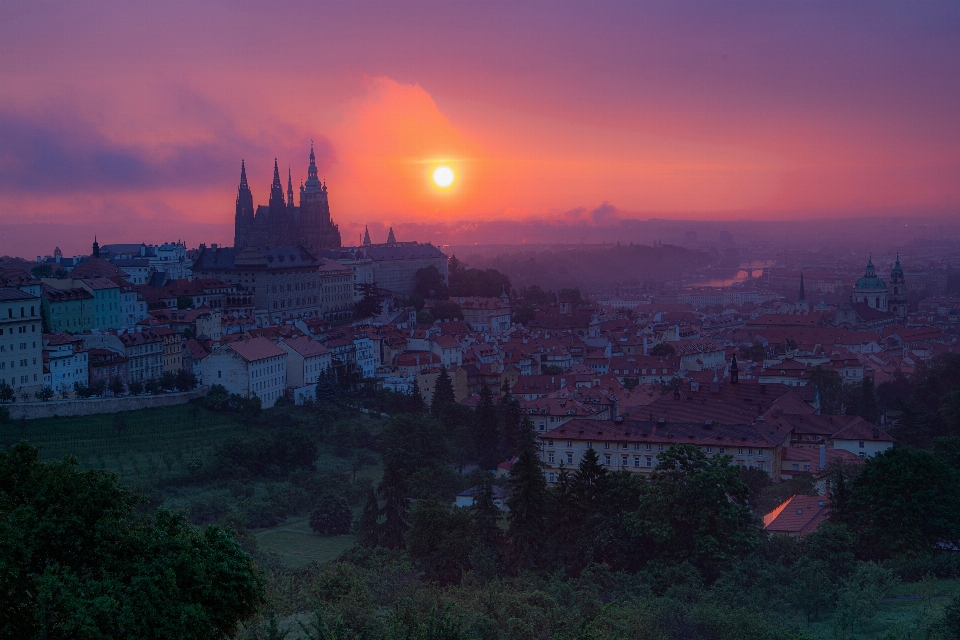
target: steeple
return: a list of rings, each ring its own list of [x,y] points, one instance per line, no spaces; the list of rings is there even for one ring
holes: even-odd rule
[[[390,226],[387,240],[387,244],[396,244],[396,240],[392,226],[391,228]]]
[[[806,302],[805,292],[804,279],[803,273],[801,271],[800,280],[800,284],[799,291],[798,302]]]
[[[365,230],[362,242],[363,246],[367,246],[371,245],[371,241],[368,228],[369,227],[365,226]]]
[[[294,205],[293,189],[292,182],[292,175],[290,167],[288,165],[288,178],[287,197],[287,201],[288,207],[292,208]]]
[[[282,185],[279,174],[278,162],[275,157],[275,162],[273,180],[271,185],[271,189],[269,203],[269,208],[272,214],[273,213],[279,210],[285,209],[286,204],[285,203]]]
[[[241,164],[241,174],[239,188],[241,191],[245,190],[249,190],[245,169],[245,163],[243,158]]]
[[[730,370],[731,384],[735,385],[739,384],[739,368],[737,360],[736,355],[734,354],[731,361]]]
[[[92,256],[96,258],[100,258],[100,248],[95,235],[95,239],[92,246]]]

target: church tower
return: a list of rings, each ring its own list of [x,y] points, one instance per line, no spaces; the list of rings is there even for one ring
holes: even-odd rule
[[[797,308],[798,312],[809,313],[809,305],[806,299],[804,277],[803,273],[801,272],[798,298],[797,303]]]
[[[319,179],[315,153],[311,145],[308,170],[308,177],[300,191],[300,235],[313,250],[319,251],[323,248],[341,247],[341,239],[338,227],[332,222],[329,207],[326,187]]]
[[[251,240],[251,236],[254,219],[254,209],[252,193],[248,185],[244,162],[242,159],[240,180],[236,202],[235,225],[235,232],[234,247],[243,248]]]
[[[899,255],[897,255],[896,261],[891,273],[890,284],[890,293],[887,300],[889,311],[901,322],[905,321],[907,313],[907,299],[905,289],[904,273],[899,260]]]

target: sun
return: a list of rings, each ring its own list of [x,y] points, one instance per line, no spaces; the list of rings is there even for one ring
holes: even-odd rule
[[[445,188],[452,184],[455,176],[453,170],[447,166],[438,166],[433,172],[432,177],[435,184],[440,187]]]

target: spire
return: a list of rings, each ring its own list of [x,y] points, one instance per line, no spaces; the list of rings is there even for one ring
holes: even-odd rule
[[[369,227],[365,226],[365,231],[363,236],[362,245],[367,246],[371,245],[371,241],[368,228]]]
[[[731,361],[730,370],[731,384],[735,385],[739,384],[739,368],[737,360],[736,355],[734,354]]]
[[[806,302],[805,292],[804,279],[803,273],[801,271],[800,280],[800,286],[799,291],[798,302]]]
[[[100,248],[97,239],[96,235],[95,234],[95,239],[92,246],[92,256],[96,258],[100,258]]]
[[[320,193],[322,190],[322,185],[318,177],[318,169],[316,165],[316,159],[312,142],[311,140],[311,146],[308,169],[308,177],[305,184],[305,191],[309,193]]]
[[[286,205],[284,198],[282,183],[281,184],[277,159],[275,158],[274,172],[269,201],[269,206],[271,213],[276,212],[280,209],[285,209]]]
[[[245,164],[242,158],[241,165],[241,174],[239,188],[241,190],[249,189],[245,169]]]
[[[393,229],[390,226],[387,240],[387,244],[396,244],[396,241]]]
[[[287,198],[288,202],[287,203],[289,207],[293,207],[294,203],[293,191],[292,180],[292,174],[290,168],[288,164],[288,177]]]

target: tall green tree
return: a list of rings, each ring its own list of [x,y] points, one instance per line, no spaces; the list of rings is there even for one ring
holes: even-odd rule
[[[865,376],[861,383],[860,394],[860,398],[857,411],[857,415],[874,424],[879,426],[880,420],[879,404],[874,383],[873,378]]]
[[[900,553],[933,551],[939,542],[960,543],[960,481],[956,472],[945,462],[930,452],[896,447],[865,461],[859,474],[852,480],[846,508],[837,511],[830,517],[848,525],[858,537],[858,553],[869,559],[884,559]]]
[[[406,550],[416,561],[418,567],[427,579],[437,582],[443,585],[460,583],[463,573],[470,569],[470,556],[473,549],[471,513],[466,509],[450,508],[442,504],[435,497],[417,501],[410,512],[410,528],[406,535]]]
[[[379,524],[380,510],[376,494],[372,487],[370,487],[364,507],[357,521],[356,532],[356,540],[358,545],[362,547],[371,548],[378,546],[380,538],[379,533]]]
[[[382,311],[382,304],[383,298],[379,288],[376,282],[372,283],[361,283],[357,285],[358,292],[361,294],[361,298],[355,306],[354,314],[356,318],[366,318],[372,316],[378,316]]]
[[[502,461],[519,454],[520,449],[522,413],[519,401],[512,394],[508,383],[504,382],[501,392],[501,397],[498,404],[500,443],[500,450],[499,457]]]
[[[493,395],[488,386],[483,385],[480,392],[479,401],[474,413],[476,447],[479,467],[484,470],[495,470],[500,461],[499,452],[498,414],[493,401]]]
[[[760,531],[747,504],[750,490],[740,478],[739,468],[731,464],[729,456],[708,457],[699,447],[682,444],[673,446],[658,455],[659,463],[651,477],[650,485],[643,495],[636,523],[640,528],[638,536],[648,536],[651,543],[651,552],[669,562],[691,562],[707,580],[712,580],[758,544]]]
[[[408,517],[407,486],[402,472],[391,459],[385,463],[384,475],[378,487],[379,497],[384,501],[384,505],[380,513],[384,518],[379,531],[379,544],[391,549],[405,549],[405,536],[409,528]]]
[[[539,461],[532,452],[524,451],[512,468],[507,482],[509,493],[507,498],[508,514],[508,535],[511,546],[511,561],[516,570],[536,567],[541,563],[545,537],[547,509],[547,487]]]
[[[441,366],[441,369],[434,385],[434,392],[431,407],[431,413],[447,427],[451,426],[448,422],[450,411],[456,404],[456,400],[451,378],[445,366]]]
[[[185,517],[161,510],[151,517],[137,517],[133,511],[138,501],[113,475],[99,470],[80,470],[74,460],[40,463],[38,449],[22,441],[0,455],[0,638],[206,638],[235,636],[239,623],[251,617],[264,600],[263,582],[251,558],[242,550],[229,531],[213,526],[200,529],[189,524]]]
[[[484,475],[480,483],[471,509],[472,521],[472,537],[473,551],[471,555],[471,565],[474,571],[485,577],[490,578],[494,577],[498,572],[503,542],[503,533],[499,525],[501,513],[494,500],[492,480],[488,475]]]
[[[828,415],[840,415],[843,404],[843,381],[840,375],[836,371],[824,369],[819,365],[811,372],[809,383],[815,386],[819,392],[820,397],[821,413]]]

